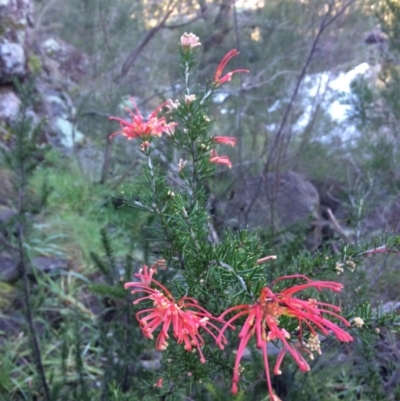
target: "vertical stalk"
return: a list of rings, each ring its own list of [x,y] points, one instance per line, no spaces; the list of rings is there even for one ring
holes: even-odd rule
[[[29,280],[28,282],[26,263],[23,247],[24,239],[24,229],[23,224],[20,220],[19,224],[18,235],[18,248],[19,258],[22,270],[24,298],[26,318],[28,323],[30,335],[32,343],[34,358],[38,374],[45,394],[45,398],[47,401],[51,401],[50,393],[44,372],[39,344],[37,338],[35,329],[33,323],[32,311],[30,305],[30,295]]]
[[[27,273],[27,263],[24,250],[25,236],[25,223],[23,219],[26,182],[26,170],[25,161],[28,157],[27,144],[24,139],[24,135],[27,135],[30,128],[26,120],[26,102],[24,102],[21,109],[21,121],[16,133],[17,148],[15,153],[18,175],[18,189],[17,210],[19,219],[18,224],[17,252],[19,257],[23,280],[23,288],[25,308],[26,317],[32,342],[33,354],[36,367],[43,389],[46,401],[51,401],[50,393],[44,371],[39,344],[33,322],[33,317],[31,308],[29,280]]]

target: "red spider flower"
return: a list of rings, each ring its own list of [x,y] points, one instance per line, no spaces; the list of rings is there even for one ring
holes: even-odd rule
[[[238,336],[240,340],[235,362],[232,383],[232,393],[236,394],[238,390],[238,383],[240,379],[240,361],[251,337],[255,334],[256,345],[262,352],[268,389],[271,401],[279,400],[273,393],[268,362],[267,345],[268,341],[280,341],[282,346],[274,368],[274,374],[281,374],[280,367],[285,354],[290,353],[301,370],[305,372],[311,369],[300,351],[313,358],[312,351],[320,352],[320,345],[317,332],[327,335],[333,333],[337,339],[343,342],[348,342],[354,340],[351,336],[337,325],[323,316],[327,315],[339,320],[346,326],[350,326],[349,322],[337,314],[341,311],[339,307],[312,299],[304,300],[292,297],[298,292],[310,288],[320,291],[325,288],[337,292],[342,289],[342,285],[336,282],[322,281],[313,281],[302,275],[295,275],[281,277],[273,282],[272,287],[278,281],[297,278],[306,280],[306,284],[296,285],[275,294],[269,287],[264,287],[255,303],[250,305],[246,304],[235,306],[225,311],[219,318],[223,318],[230,313],[236,311],[236,315],[226,322],[220,332],[219,345],[222,346],[222,337],[224,332],[234,321],[243,316],[248,316]],[[297,319],[298,323],[298,333],[299,347],[295,347],[289,342],[290,334],[283,328],[279,327],[279,319],[282,315]],[[308,343],[303,341],[303,331],[305,327],[309,333]]]
[[[214,324],[210,322],[210,319],[218,320],[207,311],[199,305],[195,299],[187,297],[183,297],[177,303],[167,288],[151,277],[157,272],[155,266],[149,269],[145,264],[138,274],[134,275],[141,280],[137,282],[129,282],[124,285],[125,289],[133,287],[132,294],[139,293],[143,293],[148,294],[133,302],[133,304],[138,304],[146,300],[153,301],[153,307],[141,310],[135,315],[140,324],[143,335],[150,339],[155,338],[153,334],[157,328],[161,328],[156,341],[156,349],[161,351],[166,349],[168,345],[169,331],[171,326],[173,335],[178,344],[184,344],[184,349],[188,351],[193,351],[194,347],[198,350],[200,357],[200,363],[206,363],[201,348],[205,343],[199,332],[200,327],[209,334],[217,341],[217,336],[212,332],[214,331],[219,334],[219,330]],[[218,342],[222,348],[226,340],[223,335],[219,335]],[[151,284],[153,285],[158,288],[151,288]]]
[[[129,122],[117,117],[110,117],[111,120],[115,120],[119,122],[122,129],[123,130],[113,133],[110,137],[120,134],[126,136],[129,140],[137,138],[141,138],[143,141],[147,141],[153,136],[161,136],[163,132],[167,133],[168,135],[172,134],[177,123],[171,123],[167,124],[164,117],[158,119],[157,115],[168,102],[165,102],[151,113],[147,121],[146,122],[140,113],[133,99],[130,99],[134,105],[135,111],[127,109],[131,115],[133,121]]]
[[[232,164],[230,160],[227,156],[218,156],[215,151],[216,150],[212,149],[209,161],[212,163],[219,164],[227,165],[230,169],[232,166]]]
[[[226,82],[231,80],[233,74],[240,72],[244,72],[248,74],[249,70],[245,69],[238,69],[228,73],[221,78],[221,77],[223,70],[227,64],[231,59],[239,54],[239,52],[235,49],[233,49],[226,54],[218,66],[214,78],[214,82],[216,85],[220,85]]]
[[[236,138],[232,137],[222,136],[216,136],[212,138],[214,142],[218,143],[223,144],[229,145],[233,147],[236,145]]]

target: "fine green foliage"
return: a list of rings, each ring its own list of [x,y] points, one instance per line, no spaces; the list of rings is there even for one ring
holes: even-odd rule
[[[382,197],[388,201],[396,198],[398,189],[397,102],[398,80],[395,63],[385,65],[381,74],[388,86],[373,88],[360,79],[352,84],[353,94],[346,100],[353,109],[352,119],[365,136],[345,149],[316,141],[303,148],[304,141],[316,136],[304,132],[297,138],[286,137],[287,155],[299,153],[294,163],[309,169],[311,177],[322,180],[332,175],[348,183],[341,200],[345,210],[346,233],[338,229],[319,249],[304,251],[304,232],[291,236],[265,228],[256,233],[245,230],[218,232],[213,228],[211,188],[221,191],[235,168],[242,168],[243,177],[259,170],[273,139],[263,125],[278,122],[287,106],[286,101],[265,117],[265,109],[280,99],[287,99],[300,60],[307,58],[304,50],[312,41],[325,7],[320,1],[298,2],[289,0],[267,2],[260,12],[250,12],[255,25],[244,25],[243,32],[262,35],[260,40],[247,39],[240,58],[230,61],[228,70],[216,78],[214,61],[209,62],[210,53],[180,47],[178,69],[166,65],[179,34],[172,29],[152,49],[157,49],[157,60],[150,64],[144,56],[136,68],[148,78],[137,80],[133,72],[120,77],[128,48],[140,45],[141,34],[152,31],[140,15],[148,15],[148,2],[73,1],[71,6],[64,2],[48,2],[41,21],[50,22],[60,14],[69,20],[60,31],[94,60],[102,60],[92,64],[90,84],[77,89],[77,99],[85,105],[79,111],[93,110],[123,116],[120,106],[129,97],[157,93],[156,99],[168,98],[167,81],[173,81],[174,103],[155,112],[155,121],[178,124],[157,135],[138,135],[129,142],[118,136],[112,138],[114,149],[111,172],[101,181],[80,163],[78,150],[71,158],[37,144],[44,122],[34,124],[28,113],[34,92],[32,86],[15,83],[23,100],[18,121],[6,128],[15,142],[2,153],[1,166],[15,173],[17,216],[0,228],[0,252],[13,255],[23,275],[11,282],[0,282],[0,401],[92,401],[229,400],[270,401],[260,349],[254,340],[248,342],[241,360],[239,390],[235,397],[230,392],[234,365],[240,341],[238,334],[246,324],[247,315],[238,318],[224,333],[227,339],[223,351],[201,327],[199,331],[205,342],[199,347],[207,362],[201,364],[199,349],[194,346],[191,352],[174,335],[171,321],[167,347],[158,347],[161,324],[146,339],[144,311],[156,312],[156,302],[139,285],[124,289],[124,283],[141,283],[144,264],[158,268],[154,279],[166,288],[156,286],[169,302],[190,313],[196,308],[182,306],[189,296],[216,318],[233,306],[261,304],[262,289],[271,288],[275,294],[307,281],[298,275],[305,275],[312,281],[342,282],[344,290],[338,294],[309,287],[293,297],[302,301],[314,299],[341,307],[341,316],[350,322],[349,328],[334,315],[331,321],[355,339],[342,344],[331,331],[320,336],[322,354],[307,360],[311,370],[305,374],[288,354],[283,361],[280,375],[271,374],[283,342],[277,340],[267,341],[273,391],[284,401],[397,400],[400,396],[399,363],[394,356],[399,342],[398,290],[400,283],[397,272],[400,236],[363,226]],[[232,81],[217,82],[229,71],[240,68],[265,66],[275,52],[280,60],[269,63],[254,88],[242,86],[253,93],[251,101],[243,107],[244,92],[234,85],[248,77],[244,72],[233,75]],[[297,319],[283,312],[275,321],[291,335],[290,344],[304,351],[311,336],[300,337]],[[93,133],[103,132],[105,137],[118,130],[116,122],[102,122],[81,112],[78,124],[99,144]],[[390,39],[394,42],[399,11],[392,0],[384,1],[393,18],[381,21]],[[225,132],[242,138],[242,152],[227,148],[214,137]],[[215,11],[217,29],[227,28],[217,23],[226,2],[199,2]],[[66,261],[62,268],[43,269],[36,257]],[[204,49],[211,40],[206,24],[193,25],[204,31]],[[214,104],[215,96],[229,94],[223,105]],[[154,15],[163,11],[164,2],[153,3]],[[310,65],[312,72],[325,68],[326,61]],[[235,112],[233,117],[218,112],[224,107]],[[296,110],[288,119],[287,128],[296,121]],[[269,88],[262,88],[262,81],[273,76]],[[376,139],[375,128],[390,135]],[[119,46],[104,46],[112,36]],[[101,30],[95,25],[98,16],[104,24]],[[353,21],[364,16],[348,13]],[[211,320],[221,330],[222,320]],[[136,117],[148,122],[134,109]],[[263,262],[265,255],[277,256]],[[383,101],[382,109],[372,106]],[[225,322],[235,314],[224,315]]]

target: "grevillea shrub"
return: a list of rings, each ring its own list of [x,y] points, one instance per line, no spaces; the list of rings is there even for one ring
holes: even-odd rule
[[[232,395],[248,393],[263,375],[266,383],[258,398],[245,397],[240,399],[261,399],[280,400],[283,392],[274,386],[274,377],[295,366],[302,372],[309,372],[315,356],[322,354],[325,346],[333,352],[335,344],[347,344],[346,352],[351,353],[354,340],[360,330],[369,330],[376,335],[378,323],[369,308],[340,307],[340,293],[344,286],[338,279],[337,273],[353,274],[358,258],[363,255],[359,249],[347,250],[336,257],[300,256],[286,265],[279,264],[280,254],[268,256],[272,249],[245,231],[225,234],[219,239],[213,229],[209,211],[208,183],[213,180],[217,169],[232,168],[232,160],[222,152],[225,146],[236,146],[235,137],[212,134],[213,120],[210,111],[213,97],[222,86],[229,85],[235,74],[250,73],[242,68],[229,71],[229,62],[240,53],[232,49],[220,62],[213,78],[201,85],[194,81],[196,49],[202,44],[197,36],[185,33],[181,39],[179,64],[183,86],[179,99],[167,99],[145,119],[133,100],[133,110],[128,110],[128,117],[110,117],[120,123],[120,130],[111,135],[138,142],[142,163],[142,181],[131,197],[123,197],[126,204],[144,211],[154,217],[152,241],[157,260],[149,267],[144,265],[124,287],[133,293],[132,300],[137,309],[136,318],[142,333],[162,355],[161,367],[154,375],[154,385],[147,390],[171,399],[183,394],[199,399],[208,391],[214,394],[225,389],[229,380]],[[263,360],[263,371],[258,369],[258,360]],[[300,381],[297,385],[299,393],[303,391]],[[331,389],[333,395],[339,390]]]

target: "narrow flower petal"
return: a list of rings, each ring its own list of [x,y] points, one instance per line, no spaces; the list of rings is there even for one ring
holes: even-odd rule
[[[227,156],[221,156],[217,155],[214,149],[211,152],[210,161],[211,163],[227,165],[230,169],[232,166],[232,164],[230,160]]]
[[[221,78],[222,73],[227,64],[231,59],[239,54],[239,52],[235,49],[233,49],[226,54],[218,66],[214,77],[214,82],[216,85],[220,85],[224,83],[225,82],[230,81],[233,74],[241,72],[247,73],[250,71],[246,69],[238,69],[230,72]]]
[[[110,117],[110,120],[118,121],[121,127],[121,130],[111,134],[110,138],[120,134],[126,137],[130,140],[133,139],[140,138],[145,142],[144,148],[148,147],[148,142],[151,137],[156,136],[160,137],[164,132],[168,135],[173,134],[174,129],[177,124],[175,123],[169,123],[168,125],[164,117],[158,119],[157,115],[163,107],[168,105],[168,101],[162,104],[151,113],[147,121],[143,117],[140,113],[133,99],[130,99],[134,105],[134,111],[128,110],[133,120],[130,122],[118,117]]]
[[[232,137],[222,136],[215,136],[214,138],[213,136],[213,141],[217,143],[229,145],[233,147],[236,145],[236,138]]]
[[[280,367],[285,355],[289,353],[303,372],[309,371],[310,367],[303,355],[313,356],[313,352],[321,353],[320,344],[318,337],[317,330],[325,335],[332,334],[340,341],[347,342],[354,340],[351,336],[336,324],[328,320],[325,316],[330,316],[340,321],[346,326],[351,325],[348,321],[339,315],[340,308],[336,306],[313,299],[306,300],[292,297],[298,292],[306,289],[313,288],[317,290],[328,289],[336,292],[342,290],[342,285],[336,282],[322,281],[314,281],[303,275],[293,275],[279,278],[273,281],[273,285],[283,280],[303,279],[307,283],[296,285],[275,293],[268,286],[262,289],[258,298],[254,304],[249,304],[238,305],[228,309],[221,314],[220,318],[224,318],[230,313],[235,313],[225,324],[220,331],[217,343],[220,343],[224,332],[236,320],[243,316],[247,317],[238,335],[239,345],[235,361],[232,382],[232,393],[236,394],[238,390],[238,385],[240,378],[240,363],[244,350],[251,338],[255,337],[257,347],[262,350],[268,392],[271,400],[280,400],[273,392],[269,368],[267,347],[270,341],[275,341],[281,343],[282,347],[273,370],[273,374],[281,374]],[[285,328],[279,326],[279,317],[283,315],[296,319],[299,327],[297,343],[291,343],[290,334]],[[308,344],[303,338],[305,329],[309,329]]]
[[[124,287],[131,290],[131,294],[144,293],[147,295],[134,301],[135,305],[147,300],[152,301],[153,306],[149,308],[137,312],[136,317],[140,325],[143,334],[146,338],[153,339],[156,331],[159,331],[157,336],[155,345],[156,349],[161,351],[165,350],[168,346],[169,333],[172,332],[173,337],[178,344],[182,344],[185,350],[190,352],[195,349],[198,351],[201,363],[205,363],[205,358],[203,354],[202,349],[205,343],[203,338],[199,331],[201,329],[208,333],[217,343],[226,344],[227,340],[217,327],[210,320],[220,321],[220,319],[212,316],[208,311],[201,307],[195,299],[188,297],[183,297],[177,303],[167,288],[153,278],[153,276],[156,272],[156,264],[149,269],[145,264],[138,274],[133,275],[140,280],[126,283]],[[152,289],[151,285],[157,287]]]

